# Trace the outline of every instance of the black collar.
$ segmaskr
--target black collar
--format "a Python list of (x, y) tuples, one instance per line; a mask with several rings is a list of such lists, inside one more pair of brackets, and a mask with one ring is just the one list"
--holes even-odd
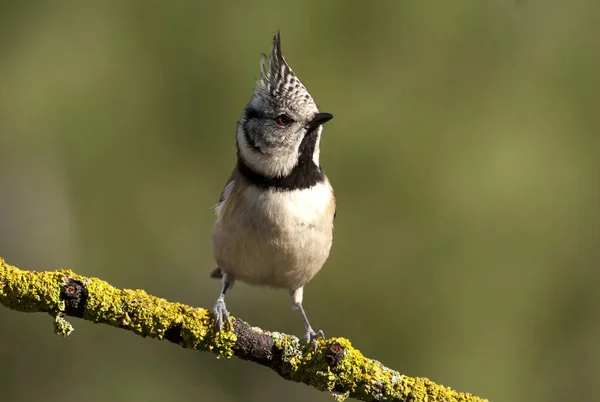
[(324, 182), (325, 178), (325, 174), (320, 167), (316, 165), (312, 159), (318, 138), (318, 131), (316, 129), (304, 137), (299, 148), (299, 157), (297, 163), (288, 175), (280, 177), (267, 177), (257, 172), (250, 167), (241, 155), (238, 147), (238, 155), (237, 168), (241, 175), (245, 177), (251, 184), (266, 189), (272, 189), (284, 191), (300, 190), (310, 188), (319, 183)]

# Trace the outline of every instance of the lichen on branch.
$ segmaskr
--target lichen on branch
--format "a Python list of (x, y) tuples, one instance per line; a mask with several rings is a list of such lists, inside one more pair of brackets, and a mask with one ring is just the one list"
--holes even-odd
[(384, 366), (378, 361), (366, 357), (345, 338), (332, 338), (318, 341), (317, 351), (307, 348), (294, 336), (264, 330), (251, 326), (239, 319), (232, 318), (232, 326), (221, 333), (216, 331), (212, 317), (207, 309), (193, 307), (150, 295), (143, 290), (118, 289), (97, 278), (85, 277), (68, 270), (60, 270), (39, 272), (22, 270), (7, 264), (0, 256), (0, 304), (10, 309), (26, 312), (46, 312), (54, 318), (54, 331), (65, 337), (73, 331), (73, 326), (64, 318), (69, 316), (124, 329), (144, 337), (168, 340), (185, 348), (212, 352), (218, 357), (229, 357), (234, 356), (269, 367), (285, 379), (304, 383), (319, 390), (331, 392), (339, 401), (349, 397), (365, 401), (435, 401), (480, 402), (485, 400), (470, 394), (457, 392), (449, 388), (436, 384), (426, 378), (417, 378), (406, 376)]

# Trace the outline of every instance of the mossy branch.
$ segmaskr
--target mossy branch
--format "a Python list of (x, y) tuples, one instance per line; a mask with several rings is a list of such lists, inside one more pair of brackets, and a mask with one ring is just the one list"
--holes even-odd
[(264, 331), (251, 326), (239, 319), (233, 319), (232, 328), (222, 333), (215, 331), (212, 318), (208, 310), (171, 302), (148, 294), (142, 290), (118, 289), (99, 279), (80, 276), (68, 270), (39, 272), (22, 270), (7, 264), (0, 256), (0, 304), (14, 310), (26, 312), (48, 312), (54, 319), (54, 331), (65, 337), (73, 331), (71, 324), (64, 319), (67, 315), (124, 329), (141, 336), (167, 340), (183, 347), (203, 351), (209, 351), (220, 357), (234, 356), (269, 367), (285, 379), (304, 383), (322, 391), (330, 391), (339, 401), (349, 397), (365, 401), (452, 401), (475, 402), (484, 400), (473, 395), (454, 391), (424, 378), (415, 378), (403, 375), (384, 366), (380, 362), (365, 357), (344, 338), (333, 338), (319, 341), (317, 351), (303, 347), (296, 336)]

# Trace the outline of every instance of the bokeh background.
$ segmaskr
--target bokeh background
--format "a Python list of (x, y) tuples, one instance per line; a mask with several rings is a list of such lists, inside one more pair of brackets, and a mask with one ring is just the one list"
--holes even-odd
[[(135, 1), (9, 1), (0, 3), (0, 255), (19, 268), (40, 270), (70, 268), (81, 274), (100, 277), (119, 287), (139, 288), (174, 301), (210, 307), (219, 293), (219, 283), (207, 277), (214, 265), (209, 242), (215, 203), (235, 161), (234, 129), (259, 74), (259, 54), (269, 50), (272, 34), (280, 28), (286, 58), (322, 108), (336, 117), (325, 127), (321, 162), (335, 187), (339, 203), (334, 246), (327, 266), (306, 289), (305, 306), (314, 324), (329, 336), (346, 336), (367, 355), (409, 375), (420, 376), (497, 401), (595, 400), (600, 364), (599, 208), (600, 202), (600, 3), (594, 0), (556, 1), (529, 0), (437, 2), (420, 1), (352, 2), (344, 1), (262, 2)], [(330, 395), (283, 380), (269, 370), (240, 360), (223, 359), (74, 319), (75, 333), (66, 340), (54, 335), (49, 315), (20, 313), (0, 308), (0, 400), (5, 401), (62, 401), (66, 396), (83, 395), (87, 401), (330, 401)], [(238, 285), (227, 298), (231, 313), (263, 328), (301, 334), (303, 325), (284, 292)]]

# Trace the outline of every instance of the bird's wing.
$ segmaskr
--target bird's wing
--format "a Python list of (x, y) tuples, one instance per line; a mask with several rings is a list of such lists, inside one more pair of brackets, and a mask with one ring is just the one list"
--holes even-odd
[(225, 200), (231, 192), (235, 184), (235, 169), (234, 171), (229, 178), (226, 183), (220, 195), (219, 201), (215, 208), (217, 215), (219, 215), (222, 206)]

